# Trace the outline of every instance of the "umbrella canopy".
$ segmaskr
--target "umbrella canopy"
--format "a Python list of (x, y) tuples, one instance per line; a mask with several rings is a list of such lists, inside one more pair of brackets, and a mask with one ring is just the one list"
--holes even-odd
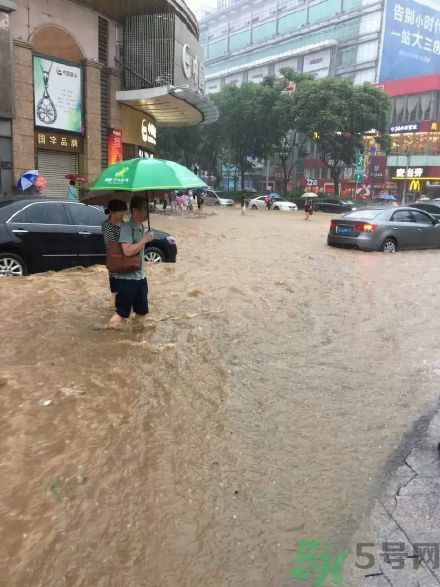
[(128, 205), (131, 201), (133, 193), (128, 191), (123, 191), (91, 192), (90, 191), (81, 198), (81, 202), (88, 205), (100, 205), (106, 207), (108, 206), (111, 200), (121, 200)]
[(73, 180), (80, 183), (86, 183), (88, 182), (87, 178), (76, 173), (70, 173), (64, 176), (68, 180)]
[(318, 194), (311, 192), (310, 193), (306, 193), (301, 196), (301, 198), (305, 199), (314, 198), (318, 198), (319, 196)]
[(38, 170), (30, 170), (28, 171), (27, 171), (20, 177), (18, 181), (17, 186), (19, 190), (24, 191), (33, 185), (34, 185), (36, 180), (39, 175), (39, 174)]
[(91, 191), (130, 191), (135, 192), (139, 191), (181, 189), (201, 187), (206, 188), (207, 186), (201, 179), (184, 166), (170, 161), (148, 158), (139, 158), (120, 162), (104, 170), (91, 187)]
[(390, 201), (395, 201), (396, 199), (393, 195), (389, 194), (384, 194), (379, 196), (375, 199), (379, 200)]

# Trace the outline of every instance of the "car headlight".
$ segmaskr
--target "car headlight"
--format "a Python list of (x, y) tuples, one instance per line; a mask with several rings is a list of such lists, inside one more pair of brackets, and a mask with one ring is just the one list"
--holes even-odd
[(166, 239), (168, 242), (168, 243), (176, 245), (174, 244), (176, 244), (176, 240), (175, 238), (171, 236), (167, 236)]

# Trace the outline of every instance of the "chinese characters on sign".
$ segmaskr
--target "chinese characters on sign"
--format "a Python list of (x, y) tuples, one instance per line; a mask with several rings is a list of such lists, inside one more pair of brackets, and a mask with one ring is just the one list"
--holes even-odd
[(408, 168), (407, 171), (407, 175), (406, 173), (406, 169), (404, 168), (397, 168), (396, 171), (395, 177), (399, 179), (412, 178), (419, 178), (423, 177), (424, 173), (424, 169), (422, 168)]
[(380, 77), (381, 81), (434, 73), (440, 71), (440, 17), (437, 11), (430, 7), (412, 0), (389, 0), (386, 12), (386, 20)]
[(82, 147), (83, 141), (82, 137), (65, 134), (53, 133), (38, 131), (35, 134), (35, 141), (37, 148), (41, 149), (74, 152), (78, 153), (82, 152)]
[[(315, 587), (322, 587), (334, 585), (344, 585), (344, 569), (349, 554), (347, 550), (339, 550), (331, 541), (309, 540), (300, 540), (297, 547), (295, 564), (291, 572), (291, 576), (295, 581), (308, 581), (307, 585)], [(357, 543), (355, 553), (356, 559), (355, 566), (365, 572), (375, 568), (378, 559), (382, 560), (394, 570), (401, 570), (410, 565), (415, 572), (423, 565), (427, 566), (430, 570), (435, 571), (440, 568), (440, 543), (415, 543), (410, 552), (404, 542), (382, 542), (379, 547), (379, 556), (375, 556), (374, 550), (377, 546), (373, 543)]]
[(118, 129), (110, 129), (108, 136), (108, 166), (113, 165), (123, 160), (123, 155), (122, 130)]
[(418, 132), (419, 130), (419, 125), (416, 123), (407, 123), (409, 124), (394, 125), (390, 126), (390, 134), (407, 133)]

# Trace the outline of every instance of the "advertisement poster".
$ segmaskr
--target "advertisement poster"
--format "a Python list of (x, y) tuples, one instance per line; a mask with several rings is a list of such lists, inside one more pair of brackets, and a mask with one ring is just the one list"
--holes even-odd
[(120, 162), (123, 160), (122, 129), (110, 129), (108, 136), (108, 165), (110, 166)]
[(440, 16), (439, 11), (414, 0), (387, 0), (383, 45), (379, 81), (385, 81), (432, 74), (440, 72)]
[(79, 133), (83, 132), (83, 117), (82, 80), (81, 67), (34, 55), (33, 67), (34, 85), (34, 102), (35, 124), (38, 127), (62, 130), (69, 132)]

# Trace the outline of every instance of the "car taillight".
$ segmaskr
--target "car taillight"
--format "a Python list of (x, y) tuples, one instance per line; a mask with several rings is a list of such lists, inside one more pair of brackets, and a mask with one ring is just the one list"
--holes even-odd
[(337, 221), (335, 220), (331, 220), (331, 224), (330, 226), (331, 228), (335, 228), (337, 224)]
[(365, 232), (367, 233), (372, 232), (377, 229), (377, 225), (372, 224), (368, 223), (361, 223), (363, 224), (358, 224), (356, 225), (356, 229), (361, 232)]

